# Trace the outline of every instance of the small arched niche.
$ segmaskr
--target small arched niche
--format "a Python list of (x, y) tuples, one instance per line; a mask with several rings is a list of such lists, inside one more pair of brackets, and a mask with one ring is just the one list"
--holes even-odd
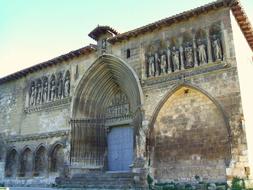
[(45, 176), (47, 171), (47, 159), (46, 148), (42, 145), (40, 146), (39, 146), (35, 153), (34, 162), (35, 166), (34, 167), (34, 175), (37, 176)]
[(198, 29), (196, 32), (195, 39), (196, 39), (197, 55), (197, 59), (198, 65), (201, 65), (207, 63), (210, 58), (208, 57), (208, 53), (207, 38), (206, 31), (202, 29)]
[(64, 166), (64, 154), (63, 145), (59, 143), (58, 143), (54, 145), (53, 146), (49, 154), (50, 160), (50, 172), (58, 172), (58, 173), (62, 171)]
[(21, 152), (20, 163), (20, 176), (23, 177), (30, 177), (32, 176), (33, 168), (33, 158), (31, 149), (28, 147), (27, 147)]
[(11, 149), (7, 154), (5, 168), (5, 176), (8, 177), (16, 177), (17, 173), (18, 163), (18, 153), (15, 149)]

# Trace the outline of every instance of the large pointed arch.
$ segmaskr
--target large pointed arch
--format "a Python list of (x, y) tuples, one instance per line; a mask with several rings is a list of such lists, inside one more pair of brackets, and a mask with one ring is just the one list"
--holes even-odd
[[(188, 84), (181, 84), (176, 86), (166, 94), (157, 107), (150, 123), (150, 139), (152, 145), (149, 150), (152, 165), (154, 169), (154, 175), (157, 180), (188, 179), (190, 180), (195, 175), (211, 180), (226, 180), (226, 169), (228, 166), (231, 159), (231, 136), (229, 124), (228, 124), (226, 115), (218, 101), (205, 91), (195, 86)], [(213, 173), (209, 175), (210, 171)]]
[(106, 129), (107, 115), (107, 108), (111, 105), (114, 98), (119, 94), (126, 97), (129, 107), (129, 113), (127, 116), (127, 125), (133, 127), (134, 133), (133, 131), (134, 137), (137, 135), (142, 122), (142, 112), (141, 108), (143, 104), (143, 95), (138, 76), (130, 66), (121, 59), (109, 54), (103, 54), (95, 60), (93, 64), (90, 66), (81, 79), (75, 90), (72, 101), (71, 108), (71, 122), (72, 126), (71, 135), (71, 163), (83, 163), (91, 167), (103, 165), (105, 157), (104, 158), (105, 149), (107, 145), (105, 138), (106, 132), (102, 131)]
[(164, 104), (175, 92), (184, 87), (187, 88), (193, 89), (203, 94), (211, 100), (216, 106), (219, 112), (222, 116), (226, 125), (227, 130), (230, 138), (231, 136), (231, 131), (227, 115), (219, 102), (210, 94), (208, 92), (201, 88), (192, 84), (186, 83), (179, 83), (181, 84), (176, 84), (171, 90), (166, 93), (162, 99), (158, 104), (155, 109), (150, 120), (149, 124), (149, 128), (150, 134), (151, 134), (154, 127), (154, 124), (157, 117), (161, 109)]
[[(133, 69), (126, 63), (121, 59), (112, 55), (108, 54), (104, 54), (99, 57), (94, 62), (85, 73), (76, 88), (74, 93), (72, 102), (71, 107), (71, 117), (74, 118), (92, 117), (101, 116), (99, 112), (103, 110), (99, 109), (109, 103), (111, 95), (115, 93), (116, 85), (120, 86), (121, 90), (125, 92), (130, 99), (131, 109), (132, 107), (132, 112), (136, 112), (143, 104), (143, 95), (141, 86), (137, 75)], [(94, 112), (91, 110), (97, 110)]]

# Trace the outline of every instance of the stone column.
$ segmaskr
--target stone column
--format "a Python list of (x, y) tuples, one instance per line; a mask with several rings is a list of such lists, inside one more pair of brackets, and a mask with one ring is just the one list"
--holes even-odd
[(208, 61), (206, 62), (210, 63), (208, 62), (213, 62), (212, 54), (211, 43), (210, 39), (209, 30), (210, 29), (206, 28), (206, 35), (207, 45), (207, 49)]
[(197, 53), (196, 40), (194, 35), (193, 37), (193, 47), (194, 61), (194, 68), (196, 66), (197, 67), (198, 66)]
[(229, 54), (229, 49), (226, 45), (227, 41), (228, 43), (227, 35), (227, 31), (224, 26), (224, 24), (225, 23), (221, 22), (221, 35), (220, 40), (222, 48), (223, 58), (224, 61), (228, 56)]

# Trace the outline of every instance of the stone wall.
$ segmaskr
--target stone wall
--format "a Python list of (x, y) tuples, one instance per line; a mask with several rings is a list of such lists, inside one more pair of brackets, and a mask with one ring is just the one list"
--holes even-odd
[[(144, 101), (141, 108), (143, 119), (142, 126), (136, 138), (136, 162), (144, 159), (146, 166), (150, 169), (157, 180), (166, 181), (171, 180), (190, 181), (197, 175), (210, 181), (223, 181), (234, 176), (247, 177), (245, 170), (247, 166), (247, 149), (245, 133), (242, 127), (241, 119), (243, 115), (238, 78), (229, 10), (222, 8), (182, 22), (176, 23), (170, 26), (156, 29), (155, 30), (119, 43), (109, 45), (107, 53), (121, 59), (134, 70), (142, 86), (141, 97)], [(8, 146), (7, 151), (15, 150), (20, 158), (25, 149), (29, 148), (33, 155), (33, 167), (35, 162), (37, 148), (43, 145), (48, 155), (47, 162), (48, 172), (42, 177), (32, 176), (28, 177), (19, 177), (20, 166), (17, 167), (17, 176), (4, 179), (7, 183), (20, 184), (44, 183), (48, 184), (53, 183), (55, 177), (60, 175), (60, 171), (50, 172), (52, 152), (59, 141), (63, 149), (65, 163), (69, 163), (70, 140), (69, 136), (70, 127), (72, 96), (88, 70), (100, 55), (99, 52), (71, 59), (70, 61), (29, 74), (21, 79), (1, 84), (0, 89), (0, 129), (7, 137)], [(46, 103), (30, 104), (31, 88), (32, 81), (37, 81), (41, 78), (66, 70), (70, 71), (70, 94), (68, 98), (61, 98)], [(180, 54), (180, 67), (169, 70), (150, 75), (147, 66), (150, 56), (154, 56), (156, 62), (165, 51), (169, 50), (167, 57), (171, 56), (174, 45)], [(213, 49), (211, 45), (216, 39), (208, 35), (215, 25), (219, 27), (218, 31), (222, 56), (218, 57), (213, 55)], [(201, 62), (197, 59), (198, 51), (197, 34), (204, 30), (204, 34), (201, 39), (206, 47), (207, 60)], [(193, 61), (190, 66), (184, 67), (183, 62), (188, 61), (184, 52), (188, 46), (193, 52), (192, 56)], [(172, 66), (168, 62), (174, 60), (170, 59), (166, 61), (167, 67)], [(151, 167), (147, 163), (149, 156), (151, 160)], [(130, 56), (126, 57), (129, 50)], [(4, 170), (2, 165), (0, 170)]]
[[(91, 56), (87, 56), (74, 59), (69, 62), (64, 62), (57, 66), (44, 69), (30, 74), (18, 80), (11, 81), (0, 85), (0, 125), (1, 133), (8, 144), (3, 148), (7, 151), (6, 155), (0, 155), (3, 157), (1, 162), (0, 169), (1, 170), (0, 183), (23, 186), (39, 184), (45, 186), (54, 183), (56, 177), (62, 174), (63, 164), (69, 164), (69, 153), (70, 149), (69, 140), (69, 133), (70, 127), (69, 123), (70, 117), (70, 107), (72, 91), (85, 71), (93, 62), (88, 59), (95, 59)], [(39, 103), (32, 106), (29, 105), (29, 90), (31, 81), (37, 82), (38, 79), (54, 74), (69, 69), (71, 78), (71, 84), (70, 89), (71, 93), (69, 98), (61, 99), (54, 101), (43, 103)], [(27, 162), (31, 167), (31, 175), (29, 176), (24, 175), (21, 171), (23, 166), (21, 168), (22, 153), (28, 148), (31, 153), (31, 157)], [(63, 155), (61, 155), (63, 161), (61, 166), (56, 166), (60, 168), (55, 171), (51, 170), (53, 162), (60, 162), (57, 159), (53, 161), (55, 146), (59, 146), (63, 151)], [(45, 171), (43, 175), (37, 176), (36, 161), (38, 159), (44, 162), (43, 165)], [(37, 149), (41, 147), (45, 148), (45, 154), (37, 156)], [(9, 157), (9, 153), (14, 150), (15, 150), (17, 156)], [(10, 166), (15, 164), (15, 168)], [(6, 167), (11, 167), (8, 171)]]
[(195, 176), (200, 176), (206, 180), (215, 181), (225, 181), (226, 177), (225, 169), (226, 167), (226, 160), (229, 160), (230, 154), (230, 150), (229, 133), (221, 111), (217, 107), (206, 95), (194, 89), (185, 87), (182, 87), (169, 97), (160, 110), (154, 125), (155, 135), (153, 166), (155, 169), (155, 175), (157, 179), (164, 180), (168, 179), (172, 180), (177, 179), (180, 181), (188, 181), (194, 179)]
[[(193, 77), (189, 77), (180, 82), (173, 81), (156, 86), (150, 86), (145, 88), (145, 95), (148, 108), (146, 111), (146, 119), (151, 122), (150, 127), (152, 127), (157, 116), (159, 119), (159, 111), (160, 109), (168, 99), (168, 95), (173, 94), (175, 89), (181, 86), (188, 85), (192, 85), (193, 87), (205, 92), (219, 104), (225, 115), (220, 114), (220, 118), (225, 118), (225, 124), (222, 126), (228, 126), (231, 135), (231, 158), (227, 164), (226, 169), (226, 175), (227, 179), (231, 179), (234, 176), (239, 176), (244, 177), (248, 174), (245, 173), (245, 167), (248, 167), (247, 158), (247, 150), (245, 134), (241, 124), (241, 120), (242, 114), (238, 80), (236, 68), (231, 68), (230, 68), (198, 75)], [(215, 128), (210, 128), (209, 135), (211, 136), (205, 138), (210, 140), (210, 139), (215, 141), (216, 136), (211, 134), (217, 134), (218, 132)], [(168, 115), (171, 109), (173, 110), (182, 108), (185, 104), (187, 100), (183, 100), (179, 108), (172, 108), (165, 110)], [(180, 135), (180, 128), (176, 128), (175, 134)], [(227, 138), (230, 134), (224, 133), (222, 137)], [(206, 108), (201, 107), (199, 111), (201, 113)], [(194, 122), (196, 116), (192, 117), (191, 122)], [(189, 131), (189, 134), (194, 133), (194, 129)], [(198, 103), (198, 97), (192, 102), (197, 101)], [(198, 174), (188, 173), (193, 176)], [(225, 150), (222, 154), (224, 156), (226, 152)], [(220, 135), (223, 131), (219, 131)], [(184, 138), (183, 133), (181, 138)], [(206, 104), (207, 107), (211, 105)], [(161, 138), (163, 136), (161, 132)], [(166, 125), (170, 126), (169, 123)], [(202, 177), (206, 175), (205, 173)]]

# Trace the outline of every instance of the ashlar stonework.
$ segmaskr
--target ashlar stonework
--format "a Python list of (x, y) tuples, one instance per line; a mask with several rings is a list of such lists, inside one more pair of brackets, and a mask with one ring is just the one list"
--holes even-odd
[(247, 19), (239, 20), (247, 17), (238, 1), (220, 0), (125, 33), (120, 34), (109, 26), (98, 26), (88, 35), (98, 43), (92, 44), (0, 79), (0, 151), (0, 183), (15, 186), (30, 186), (34, 185), (47, 186), (54, 184), (66, 187), (122, 188), (147, 188), (146, 178), (148, 174), (159, 182), (196, 183), (196, 175), (208, 182), (229, 182), (236, 176), (250, 181), (250, 167), (247, 153), (248, 149), (245, 128), (243, 124), (243, 115), (237, 67), (240, 62), (235, 54), (236, 44), (233, 38), (232, 20), (236, 20), (241, 28), (249, 49), (253, 49), (252, 39), (253, 35), (251, 26)]

